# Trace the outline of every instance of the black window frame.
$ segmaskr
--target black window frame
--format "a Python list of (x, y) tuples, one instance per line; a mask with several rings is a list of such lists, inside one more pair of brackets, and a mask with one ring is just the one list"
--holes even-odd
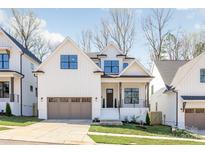
[[(104, 72), (107, 74), (119, 74), (119, 60), (105, 60), (104, 63)], [(110, 70), (110, 72), (107, 72), (106, 69), (107, 68), (111, 69)], [(117, 72), (114, 71), (114, 68), (117, 68)], [(107, 63), (110, 62), (110, 64), (109, 65), (105, 63)], [(116, 63), (117, 61), (117, 65), (113, 65)]]
[[(0, 69), (9, 69), (9, 58), (10, 58), (9, 55), (10, 54), (2, 53), (0, 55)], [(6, 61), (4, 58), (5, 55), (8, 56), (8, 58)], [(7, 64), (5, 67), (6, 62)], [(6, 67), (7, 65), (8, 67)]]
[[(200, 69), (200, 83), (205, 83), (205, 67), (204, 69)], [(202, 72), (203, 72), (203, 73), (202, 74)]]
[(0, 87), (1, 91), (0, 89), (0, 98), (9, 98), (10, 93), (9, 95), (10, 88), (9, 81), (1, 81), (0, 84), (1, 89)]
[[(124, 91), (124, 104), (139, 104), (139, 88), (125, 88)], [(130, 93), (131, 94), (126, 94), (126, 93)], [(136, 98), (135, 96), (136, 94)]]
[[(60, 58), (60, 68), (63, 69), (78, 69), (78, 56), (76, 55), (61, 55)], [(75, 58), (75, 61), (72, 61), (72, 58)], [(68, 66), (64, 67), (63, 65), (63, 63), (65, 66), (65, 64)], [(76, 67), (73, 67), (74, 66)]]

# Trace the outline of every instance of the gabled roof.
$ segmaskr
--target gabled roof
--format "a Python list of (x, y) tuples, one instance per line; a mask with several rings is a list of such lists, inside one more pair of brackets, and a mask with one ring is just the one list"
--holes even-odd
[(147, 75), (151, 77), (151, 75), (149, 71), (136, 59), (134, 60), (118, 75), (121, 76), (130, 68), (130, 67), (136, 63)]
[(155, 64), (165, 84), (166, 85), (170, 85), (178, 69), (182, 66), (188, 62), (189, 61), (181, 60), (160, 60), (158, 61), (154, 61)]
[(67, 37), (63, 40), (63, 42), (58, 45), (56, 49), (52, 52), (46, 60), (44, 60), (44, 62), (37, 68), (35, 72), (39, 72), (43, 65), (45, 65), (55, 54), (58, 50), (60, 48), (66, 43), (68, 43), (68, 42), (75, 46), (91, 63), (96, 67), (97, 71), (103, 72), (102, 71), (102, 69), (94, 63), (94, 61), (87, 55), (89, 54), (87, 54), (83, 51), (81, 49), (71, 38)]
[(31, 58), (38, 63), (42, 63), (41, 62), (32, 52), (27, 49), (20, 43), (12, 36), (6, 32), (3, 28), (0, 27), (0, 29), (13, 43), (25, 54)]

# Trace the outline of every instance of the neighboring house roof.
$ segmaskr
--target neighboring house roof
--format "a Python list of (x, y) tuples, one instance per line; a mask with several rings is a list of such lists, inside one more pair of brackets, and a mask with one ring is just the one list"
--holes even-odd
[(178, 69), (182, 66), (188, 62), (189, 61), (181, 60), (158, 60), (160, 61), (155, 61), (155, 64), (165, 84), (166, 85), (170, 85)]
[(205, 96), (181, 96), (183, 100), (205, 100)]
[(21, 51), (31, 58), (38, 63), (42, 63), (41, 62), (32, 52), (27, 49), (20, 43), (12, 36), (6, 32), (3, 28), (0, 28), (0, 31), (1, 29), (8, 38), (9, 36), (9, 38), (17, 47), (21, 49)]

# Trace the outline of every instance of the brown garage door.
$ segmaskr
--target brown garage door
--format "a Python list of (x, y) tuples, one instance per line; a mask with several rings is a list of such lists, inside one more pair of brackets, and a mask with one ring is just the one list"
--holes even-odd
[(203, 108), (193, 108), (191, 109), (185, 109), (185, 123), (186, 127), (194, 127), (200, 129), (205, 129), (205, 109)]
[(48, 98), (48, 109), (48, 119), (91, 119), (92, 111), (92, 105), (91, 101), (93, 99), (90, 97), (51, 97), (53, 98)]

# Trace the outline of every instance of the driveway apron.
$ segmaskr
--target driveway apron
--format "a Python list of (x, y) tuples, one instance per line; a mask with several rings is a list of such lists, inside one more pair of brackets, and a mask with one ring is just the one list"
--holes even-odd
[(63, 144), (94, 144), (94, 141), (86, 134), (88, 134), (88, 130), (90, 126), (91, 121), (89, 120), (46, 120), (29, 126), (23, 127), (19, 127), (14, 129), (2, 131), (0, 133), (0, 139), (17, 140), (27, 141), (38, 142), (52, 143)]

